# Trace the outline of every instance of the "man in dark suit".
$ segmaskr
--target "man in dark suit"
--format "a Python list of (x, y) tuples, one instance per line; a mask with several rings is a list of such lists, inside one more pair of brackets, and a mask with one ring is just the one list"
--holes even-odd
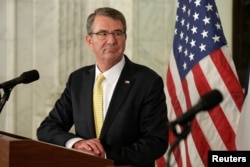
[[(154, 167), (154, 161), (166, 152), (168, 140), (168, 123), (166, 101), (164, 91), (164, 85), (161, 77), (152, 70), (144, 66), (133, 63), (124, 54), (126, 38), (126, 21), (122, 13), (113, 8), (100, 8), (88, 17), (86, 41), (95, 54), (96, 64), (78, 69), (70, 75), (64, 91), (49, 114), (41, 124), (37, 131), (38, 139), (47, 142), (83, 151), (88, 151), (98, 156), (114, 160), (115, 165), (128, 165), (150, 167)], [(106, 79), (102, 82), (102, 108), (103, 122), (99, 136), (98, 130), (95, 130), (97, 117), (94, 113), (93, 91), (97, 75), (102, 73)], [(68, 132), (74, 124), (75, 128), (75, 134)]]

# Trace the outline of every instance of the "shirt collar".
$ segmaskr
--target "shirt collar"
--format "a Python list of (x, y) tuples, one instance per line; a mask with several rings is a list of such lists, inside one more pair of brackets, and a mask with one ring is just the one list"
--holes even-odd
[[(105, 77), (105, 81), (110, 82), (108, 83), (112, 83), (118, 79), (125, 64), (125, 60), (124, 56), (123, 56), (120, 62), (119, 62), (111, 68), (103, 73), (103, 74)], [(96, 77), (101, 73), (97, 66), (95, 66), (96, 73), (95, 76)]]

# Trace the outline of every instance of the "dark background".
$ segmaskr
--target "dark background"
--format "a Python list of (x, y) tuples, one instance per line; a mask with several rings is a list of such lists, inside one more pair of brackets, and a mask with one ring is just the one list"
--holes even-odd
[(233, 57), (240, 82), (243, 88), (244, 87), (245, 87), (248, 68), (249, 64), (250, 50), (250, 0), (234, 0), (233, 3)]

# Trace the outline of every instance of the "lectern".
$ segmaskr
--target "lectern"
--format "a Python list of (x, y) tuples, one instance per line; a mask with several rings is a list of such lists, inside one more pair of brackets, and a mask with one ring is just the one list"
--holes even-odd
[(58, 146), (46, 143), (16, 135), (5, 132), (0, 131), (0, 166), (3, 167), (112, 167), (114, 163), (112, 160), (96, 157), (96, 156), (63, 147)]

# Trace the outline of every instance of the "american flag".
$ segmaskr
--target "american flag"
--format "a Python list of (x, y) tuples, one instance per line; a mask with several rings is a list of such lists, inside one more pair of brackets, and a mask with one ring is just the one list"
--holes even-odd
[[(222, 93), (224, 100), (214, 108), (207, 112), (200, 112), (192, 122), (191, 132), (186, 139), (181, 142), (171, 155), (170, 165), (180, 167), (185, 166), (189, 167), (194, 166), (196, 167), (207, 166), (207, 155), (209, 150), (235, 150), (235, 135), (238, 121), (243, 100), (243, 93), (238, 79), (233, 61), (231, 57), (223, 31), (216, 5), (214, 0), (179, 0), (177, 7), (176, 23), (175, 27), (173, 48), (170, 56), (170, 60), (167, 72), (166, 82), (167, 86), (167, 94), (168, 116), (170, 121), (174, 120), (198, 102), (201, 96), (209, 92), (214, 89), (218, 89)], [(176, 140), (174, 135), (170, 130), (169, 144), (171, 144)], [(180, 125), (176, 129), (181, 130)]]

